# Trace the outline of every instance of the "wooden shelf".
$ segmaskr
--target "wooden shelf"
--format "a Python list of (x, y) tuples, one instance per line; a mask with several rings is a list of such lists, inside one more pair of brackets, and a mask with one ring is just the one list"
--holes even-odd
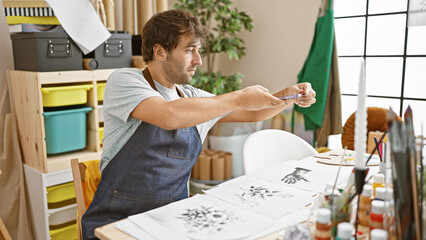
[[(11, 102), (13, 110), (17, 116), (19, 138), (22, 149), (24, 163), (44, 173), (70, 168), (70, 160), (76, 157), (83, 160), (89, 160), (100, 159), (101, 152), (99, 134), (99, 123), (97, 93), (97, 83), (106, 81), (109, 76), (115, 69), (105, 69), (101, 70), (64, 71), (58, 72), (37, 72), (8, 70), (7, 75), (11, 92)], [(52, 156), (48, 156), (46, 152), (45, 132), (41, 88), (47, 86), (54, 84), (68, 84), (72, 85), (78, 83), (92, 83), (94, 87), (88, 91), (88, 100), (85, 105), (94, 108), (87, 116), (87, 144), (84, 150)]]

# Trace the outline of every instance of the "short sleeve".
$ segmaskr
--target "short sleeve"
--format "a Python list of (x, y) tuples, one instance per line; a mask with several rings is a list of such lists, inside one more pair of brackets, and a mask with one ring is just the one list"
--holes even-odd
[(121, 120), (124, 122), (129, 122), (131, 112), (144, 100), (151, 97), (161, 97), (160, 93), (154, 90), (144, 78), (140, 70), (125, 68), (116, 71), (110, 75), (106, 84), (104, 98), (104, 112)]

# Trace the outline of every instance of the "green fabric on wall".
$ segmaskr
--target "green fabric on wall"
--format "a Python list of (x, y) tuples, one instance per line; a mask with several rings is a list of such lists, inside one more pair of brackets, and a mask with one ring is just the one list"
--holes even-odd
[(305, 125), (305, 130), (313, 130), (322, 126), (329, 83), (330, 72), (332, 60), (333, 41), (334, 31), (334, 20), (333, 11), (331, 8), (331, 0), (330, 0), (324, 16), (318, 17), (315, 28), (315, 32), (312, 44), (307, 58), (301, 71), (298, 76), (298, 83), (305, 82), (311, 83), (312, 87), (316, 92), (316, 103), (308, 108), (302, 108), (296, 105), (294, 109), (304, 115)]

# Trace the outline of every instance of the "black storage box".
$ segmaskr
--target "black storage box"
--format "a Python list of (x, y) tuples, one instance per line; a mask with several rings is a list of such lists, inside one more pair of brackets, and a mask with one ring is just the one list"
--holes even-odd
[(82, 65), (82, 52), (66, 33), (67, 32), (33, 32), (29, 33), (17, 33), (11, 35), (15, 68), (16, 70), (39, 71), (39, 72), (52, 71), (81, 70), (83, 69)]
[(84, 56), (84, 58), (93, 58), (89, 64), (89, 69), (104, 69), (113, 68), (132, 67), (132, 50), (131, 35), (126, 33), (112, 33), (110, 38), (108, 39), (94, 50), (94, 51)]
[(141, 35), (132, 35), (132, 54), (133, 56), (142, 55), (142, 40)]

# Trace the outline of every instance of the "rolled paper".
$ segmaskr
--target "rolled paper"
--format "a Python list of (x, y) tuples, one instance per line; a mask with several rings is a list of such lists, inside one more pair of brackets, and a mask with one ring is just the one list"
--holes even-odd
[(143, 27), (148, 20), (150, 19), (154, 12), (153, 11), (153, 0), (139, 0), (138, 3), (137, 9), (138, 15), (137, 19), (138, 19), (137, 23), (138, 27), (138, 33), (136, 34), (141, 34), (142, 32)]
[(134, 4), (133, 0), (123, 0), (123, 30), (128, 31), (129, 34), (133, 35), (134, 33)]
[(199, 179), (202, 180), (211, 180), (211, 161), (212, 157), (210, 156), (201, 156), (198, 158), (199, 164)]
[(225, 179), (228, 179), (232, 178), (232, 153), (226, 152), (225, 153)]
[(158, 13), (168, 10), (168, 0), (156, 0), (156, 7), (157, 13)]
[(199, 179), (199, 172), (200, 174), (199, 167), (199, 161), (198, 158), (192, 169), (191, 173), (191, 177), (197, 179)]
[(115, 7), (114, 0), (103, 0), (104, 7), (105, 11), (107, 27), (108, 29), (113, 31), (116, 29), (115, 26), (115, 13), (114, 9)]
[(115, 25), (115, 29), (121, 31), (123, 30), (123, 0), (114, 0), (114, 5)]
[(83, 58), (83, 69), (87, 70), (91, 70), (99, 68), (98, 67), (98, 62), (93, 58)]
[(358, 95), (358, 105), (355, 117), (355, 169), (366, 169), (365, 162), (366, 142), (367, 126), (367, 122), (366, 99), (366, 79), (365, 62), (363, 59), (361, 62), (361, 67), (359, 84)]
[(225, 180), (225, 157), (220, 155), (217, 155), (212, 158), (212, 180)]

